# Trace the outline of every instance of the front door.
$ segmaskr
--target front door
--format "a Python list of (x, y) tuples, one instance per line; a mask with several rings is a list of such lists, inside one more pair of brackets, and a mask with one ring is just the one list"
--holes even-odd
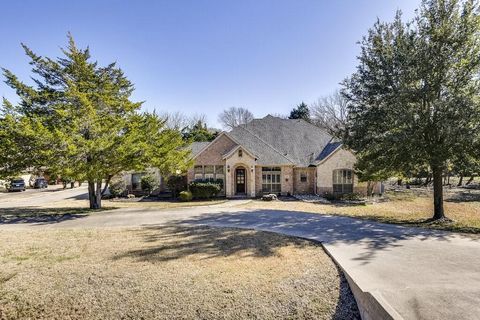
[(246, 179), (246, 173), (244, 168), (237, 168), (235, 172), (236, 188), (236, 193), (238, 194), (242, 194), (246, 193), (246, 183), (245, 185)]

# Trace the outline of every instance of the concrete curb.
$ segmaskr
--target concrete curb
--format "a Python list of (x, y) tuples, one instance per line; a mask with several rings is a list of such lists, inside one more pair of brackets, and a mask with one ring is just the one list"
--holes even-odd
[[(325, 245), (321, 242), (317, 241), (324, 249), (337, 266), (341, 269), (347, 281), (357, 303), (360, 314), (362, 320), (376, 320), (380, 319), (385, 320), (404, 320), (404, 318), (388, 304), (382, 296), (380, 292), (374, 292), (364, 291), (358, 284), (334, 257)], [(304, 239), (312, 241), (312, 239), (304, 238)]]
[(379, 319), (386, 320), (403, 320), (403, 318), (382, 298), (380, 293), (376, 292), (372, 293), (363, 291), (351, 277), (342, 269), (343, 272), (349, 284), (351, 290), (354, 296), (358, 306), (362, 320), (375, 320)]

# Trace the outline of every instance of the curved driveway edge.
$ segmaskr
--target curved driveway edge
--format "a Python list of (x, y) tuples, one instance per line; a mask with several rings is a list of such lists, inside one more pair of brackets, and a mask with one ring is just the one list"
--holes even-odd
[(476, 237), (440, 231), (391, 225), (345, 217), (278, 210), (248, 210), (240, 207), (212, 206), (165, 210), (150, 208), (121, 209), (109, 211), (59, 222), (30, 224), (0, 225), (0, 230), (7, 231), (10, 227), (71, 228), (168, 226), (173, 224), (202, 225), (243, 228), (274, 232), (321, 242), (325, 249), (344, 271), (356, 297), (364, 319), (450, 319), (480, 319), (480, 241)]

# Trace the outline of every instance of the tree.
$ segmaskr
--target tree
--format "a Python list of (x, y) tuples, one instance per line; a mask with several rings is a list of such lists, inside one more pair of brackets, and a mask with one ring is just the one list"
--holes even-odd
[(347, 101), (339, 91), (336, 91), (332, 94), (321, 98), (316, 102), (312, 104), (310, 109), (312, 114), (311, 117), (314, 124), (324, 129), (332, 135), (338, 137), (344, 129), (348, 114)]
[(218, 131), (214, 130), (208, 128), (206, 123), (199, 119), (195, 124), (187, 127), (182, 131), (183, 138), (188, 141), (199, 142), (209, 142), (215, 139), (218, 135)]
[(290, 112), (289, 119), (302, 119), (308, 122), (311, 122), (310, 115), (310, 111), (307, 105), (302, 101), (299, 105)]
[[(73, 38), (69, 34), (69, 46), (63, 50), (64, 57), (54, 59), (39, 56), (23, 44), (23, 47), (33, 66), (32, 73), (38, 77), (34, 79), (35, 86), (29, 86), (20, 81), (14, 74), (4, 69), (7, 84), (15, 90), (20, 99), (19, 105), (14, 106), (5, 100), (2, 111), (6, 120), (21, 124), (22, 132), (14, 131), (9, 124), (7, 131), (14, 136), (14, 147), (23, 153), (22, 166), (27, 167), (47, 166), (50, 172), (76, 180), (87, 180), (90, 203), (90, 208), (97, 209), (101, 207), (102, 183), (105, 179), (105, 187), (113, 176), (125, 170), (142, 170), (148, 166), (157, 167), (163, 172), (173, 172), (177, 170), (184, 170), (188, 163), (188, 152), (179, 132), (165, 128), (165, 120), (154, 114), (140, 112), (141, 103), (131, 101), (130, 97), (133, 91), (133, 85), (125, 76), (122, 70), (113, 63), (103, 67), (90, 60), (90, 50), (77, 48)], [(16, 159), (6, 159), (1, 168), (9, 168)]]
[(218, 120), (222, 125), (226, 129), (231, 129), (239, 125), (246, 124), (254, 119), (253, 115), (248, 109), (240, 107), (232, 107), (225, 110), (219, 115)]
[(465, 141), (472, 141), (480, 129), (478, 98), (480, 87), (478, 77), (480, 69), (480, 24), (477, 1), (437, 0), (423, 0), (420, 9), (412, 21), (404, 23), (399, 12), (392, 23), (377, 22), (362, 41), (357, 71), (343, 83), (344, 87), (343, 93), (348, 101), (348, 118), (344, 134), (345, 144), (356, 152), (359, 160), (358, 166), (361, 171), (367, 163), (370, 171), (389, 174), (414, 172), (416, 168), (428, 165), (433, 175), (434, 195), (434, 210), (433, 219), (444, 219), (442, 176), (448, 161), (467, 152), (464, 147)]

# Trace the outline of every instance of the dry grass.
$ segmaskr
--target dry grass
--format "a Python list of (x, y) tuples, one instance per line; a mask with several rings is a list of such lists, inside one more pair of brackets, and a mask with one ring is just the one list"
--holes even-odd
[(422, 195), (417, 193), (409, 192), (388, 194), (389, 201), (372, 204), (360, 205), (330, 204), (316, 204), (297, 201), (291, 201), (267, 203), (260, 201), (255, 201), (247, 205), (249, 208), (263, 208), (298, 211), (327, 214), (342, 215), (359, 218), (375, 220), (388, 223), (404, 224), (451, 231), (471, 233), (480, 233), (480, 194), (475, 191), (457, 191), (447, 192), (445, 204), (445, 209), (446, 215), (454, 221), (450, 223), (432, 223), (426, 222), (433, 216), (433, 199), (430, 192), (426, 192)]
[(311, 242), (264, 232), (220, 228), (167, 226), (157, 228), (80, 230), (48, 230), (12, 231), (0, 233), (0, 319), (7, 319), (118, 319), (122, 318), (163, 319), (343, 319), (358, 319), (358, 310), (344, 278), (320, 246)]

